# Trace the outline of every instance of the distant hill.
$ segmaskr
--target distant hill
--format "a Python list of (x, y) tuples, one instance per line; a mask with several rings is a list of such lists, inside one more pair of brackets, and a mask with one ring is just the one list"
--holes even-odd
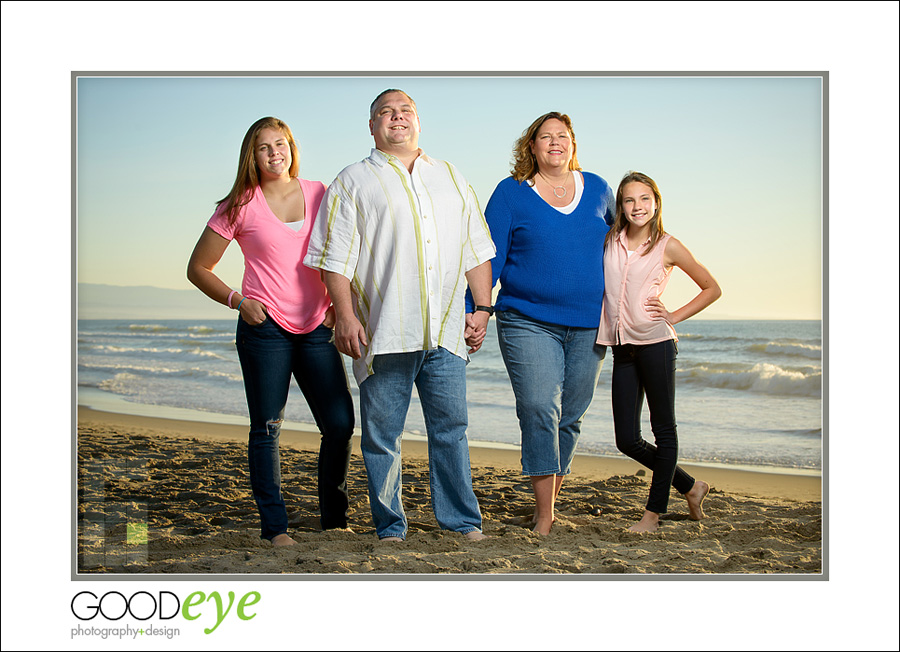
[(209, 299), (198, 290), (175, 290), (144, 286), (135, 286), (129, 287), (100, 284), (78, 283), (77, 317), (81, 319), (228, 319), (235, 316), (233, 311)]

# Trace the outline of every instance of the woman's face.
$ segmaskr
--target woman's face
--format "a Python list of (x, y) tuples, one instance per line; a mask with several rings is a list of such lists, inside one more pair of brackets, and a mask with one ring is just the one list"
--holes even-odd
[(537, 162), (539, 170), (546, 174), (561, 173), (567, 170), (572, 157), (572, 151), (573, 147), (571, 135), (565, 123), (555, 118), (548, 118), (539, 128), (531, 145), (531, 150)]
[(279, 130), (270, 128), (263, 128), (257, 135), (254, 150), (254, 157), (261, 177), (280, 177), (288, 175), (292, 162), (291, 148), (288, 140), (284, 133)]

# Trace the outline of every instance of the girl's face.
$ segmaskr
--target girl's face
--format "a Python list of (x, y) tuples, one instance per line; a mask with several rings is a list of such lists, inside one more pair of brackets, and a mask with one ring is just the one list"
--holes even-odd
[(637, 181), (628, 183), (624, 188), (622, 195), (622, 211), (630, 226), (640, 228), (646, 226), (657, 213), (657, 204), (654, 192), (648, 185)]
[(256, 138), (254, 153), (255, 160), (261, 176), (280, 177), (289, 173), (292, 162), (291, 148), (287, 138), (280, 130), (268, 128), (262, 128)]

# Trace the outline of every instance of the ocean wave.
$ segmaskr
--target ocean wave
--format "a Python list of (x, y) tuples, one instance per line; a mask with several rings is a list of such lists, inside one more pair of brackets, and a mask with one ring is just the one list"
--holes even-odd
[(188, 368), (172, 368), (157, 366), (144, 366), (133, 364), (113, 364), (91, 363), (79, 361), (79, 370), (95, 372), (106, 372), (117, 376), (124, 374), (134, 377), (190, 378), (220, 380), (242, 383), (243, 379), (240, 373), (231, 373), (194, 367)]
[(810, 369), (804, 370), (793, 370), (766, 363), (759, 363), (748, 369), (718, 368), (706, 365), (698, 365), (692, 368), (679, 371), (679, 378), (687, 382), (715, 388), (741, 390), (777, 396), (788, 395), (815, 398), (821, 396), (822, 386), (822, 371)]
[(774, 431), (778, 434), (796, 437), (817, 439), (822, 437), (822, 428), (814, 428), (812, 429), (786, 430)]
[(164, 332), (174, 330), (170, 327), (162, 324), (129, 324), (126, 328), (131, 331), (152, 332)]
[(762, 344), (751, 344), (748, 348), (750, 352), (782, 356), (794, 356), (818, 360), (822, 360), (822, 349), (821, 345), (807, 344), (796, 342), (769, 342)]
[(133, 355), (137, 358), (151, 358), (155, 360), (166, 359), (181, 359), (197, 357), (228, 361), (236, 361), (236, 354), (224, 355), (212, 350), (201, 348), (194, 343), (189, 343), (192, 348), (152, 347), (135, 347), (109, 344), (88, 346), (81, 346), (82, 350), (88, 350), (99, 353), (109, 353), (125, 355)]

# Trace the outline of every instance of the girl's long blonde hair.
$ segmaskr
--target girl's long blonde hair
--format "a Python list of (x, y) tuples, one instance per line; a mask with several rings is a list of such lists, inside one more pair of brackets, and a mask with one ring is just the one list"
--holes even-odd
[(289, 172), (291, 178), (297, 177), (299, 170), (299, 149), (288, 125), (280, 119), (272, 117), (265, 117), (258, 120), (250, 126), (243, 139), (240, 151), (238, 169), (235, 181), (229, 194), (217, 202), (217, 207), (223, 208), (230, 224), (234, 224), (242, 207), (252, 199), (256, 188), (259, 184), (259, 173), (254, 153), (257, 136), (261, 130), (268, 128), (280, 131), (288, 141), (290, 148), (292, 160)]
[(654, 180), (642, 172), (629, 171), (619, 183), (616, 196), (616, 217), (613, 225), (607, 234), (605, 241), (605, 245), (613, 243), (621, 232), (627, 229), (629, 223), (625, 216), (622, 204), (624, 188), (628, 183), (637, 182), (650, 187), (655, 197), (657, 209), (649, 224), (651, 229), (650, 244), (641, 255), (647, 255), (665, 234), (662, 219), (662, 199), (658, 186)]

